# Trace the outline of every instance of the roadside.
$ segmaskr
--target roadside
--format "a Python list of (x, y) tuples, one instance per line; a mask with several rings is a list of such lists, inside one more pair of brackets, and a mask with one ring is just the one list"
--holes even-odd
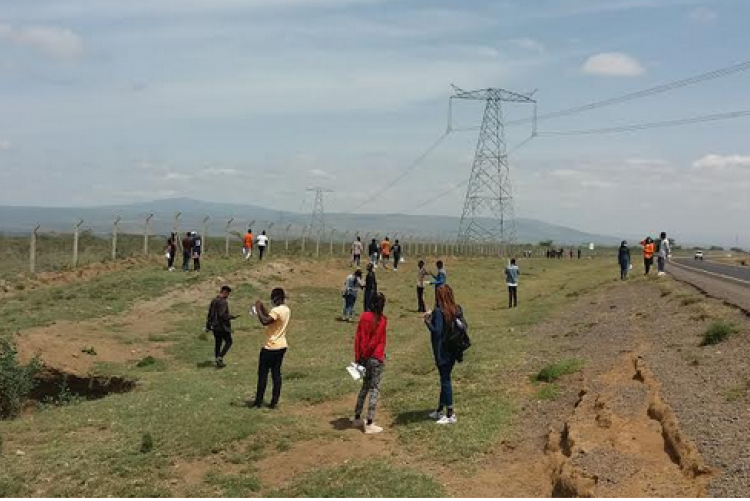
[(670, 263), (668, 269), (670, 274), (676, 279), (692, 286), (708, 296), (718, 299), (737, 307), (750, 314), (750, 269), (726, 265), (707, 266), (695, 268), (693, 263), (677, 260)]

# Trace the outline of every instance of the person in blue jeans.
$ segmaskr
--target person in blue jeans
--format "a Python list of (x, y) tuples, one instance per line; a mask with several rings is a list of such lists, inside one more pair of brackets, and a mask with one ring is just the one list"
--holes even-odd
[(430, 333), (433, 354), (440, 378), (440, 395), (437, 410), (429, 414), (430, 418), (436, 420), (437, 424), (444, 425), (457, 423), (457, 419), (454, 410), (452, 381), (451, 379), (452, 371), (457, 361), (457, 356), (447, 348), (445, 341), (448, 332), (452, 327), (456, 318), (461, 316), (461, 309), (455, 302), (452, 289), (447, 285), (442, 285), (436, 289), (436, 304), (434, 310), (425, 314), (424, 321)]
[(344, 301), (344, 307), (342, 316), (342, 320), (350, 322), (354, 315), (354, 310), (359, 290), (364, 288), (365, 284), (364, 280), (362, 278), (362, 271), (358, 269), (355, 272), (346, 277), (342, 294)]

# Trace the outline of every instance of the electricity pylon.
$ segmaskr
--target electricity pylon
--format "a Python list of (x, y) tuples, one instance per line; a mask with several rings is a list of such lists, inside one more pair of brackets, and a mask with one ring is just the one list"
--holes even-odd
[(458, 236), (461, 241), (510, 243), (515, 241), (515, 222), (512, 190), (510, 181), (502, 106), (503, 102), (527, 104), (537, 104), (531, 94), (525, 95), (498, 88), (492, 88), (468, 91), (453, 86), (455, 92), (451, 99), (479, 100), (486, 102), (482, 124), (480, 130), (471, 174), (468, 185)]
[(314, 202), (311, 220), (311, 230), (317, 232), (323, 232), (325, 229), (325, 216), (323, 194), (326, 193), (332, 193), (332, 190), (319, 187), (314, 187), (312, 188), (308, 188), (307, 191), (315, 192), (315, 202)]

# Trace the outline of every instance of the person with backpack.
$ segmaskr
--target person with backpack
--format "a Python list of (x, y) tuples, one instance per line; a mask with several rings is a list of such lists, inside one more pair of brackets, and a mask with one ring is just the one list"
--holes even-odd
[(242, 253), (245, 260), (249, 260), (252, 256), (252, 252), (254, 240), (254, 236), (251, 229), (249, 227), (243, 239), (243, 246)]
[(185, 236), (183, 237), (181, 241), (183, 256), (182, 270), (186, 272), (189, 271), (189, 263), (192, 253), (192, 246), (193, 244), (191, 236), (191, 232), (186, 232)]
[(257, 245), (259, 253), (259, 261), (262, 261), (265, 252), (269, 242), (269, 239), (266, 234), (265, 229), (257, 238)]
[(657, 253), (657, 265), (658, 271), (657, 276), (664, 276), (666, 273), (666, 263), (669, 258), (671, 254), (670, 242), (668, 240), (666, 232), (661, 232), (656, 251)]
[(401, 259), (402, 253), (402, 246), (397, 238), (391, 249), (392, 254), (394, 259), (393, 270), (395, 272), (397, 272), (399, 263)]
[(361, 265), (361, 257), (363, 250), (363, 244), (361, 241), (361, 237), (357, 236), (355, 241), (353, 242), (351, 250), (352, 254), (352, 259), (350, 267), (356, 265), (358, 269)]
[(518, 306), (518, 290), (520, 270), (516, 263), (516, 259), (512, 258), (505, 270), (506, 282), (509, 294), (509, 309)]
[(618, 251), (618, 262), (620, 267), (621, 275), (621, 280), (626, 280), (630, 266), (631, 261), (631, 257), (630, 250), (628, 246), (626, 241), (622, 241), (621, 245)]
[(368, 247), (368, 254), (370, 259), (370, 263), (372, 264), (375, 269), (377, 269), (379, 253), (379, 248), (376, 239), (373, 238), (371, 242)]
[(344, 308), (342, 316), (342, 320), (349, 322), (354, 317), (354, 310), (359, 290), (364, 288), (365, 284), (362, 278), (362, 271), (358, 269), (346, 278), (342, 295), (344, 299)]
[(171, 236), (168, 238), (165, 250), (165, 254), (167, 261), (167, 271), (174, 271), (174, 262), (176, 255), (177, 247), (176, 242), (177, 236), (175, 233), (171, 233)]
[(286, 297), (285, 290), (276, 287), (271, 293), (271, 300), (273, 307), (269, 312), (261, 301), (256, 301), (255, 308), (259, 321), (265, 328), (265, 342), (259, 356), (257, 390), (254, 402), (248, 404), (258, 409), (263, 405), (269, 370), (272, 375), (273, 386), (271, 403), (268, 407), (274, 410), (278, 405), (282, 387), (282, 375), (281, 370), (284, 357), (288, 347), (286, 338), (291, 316), (291, 310), (285, 303)]
[(427, 312), (424, 300), (424, 296), (425, 286), (427, 282), (426, 279), (430, 272), (425, 268), (425, 263), (422, 259), (418, 262), (417, 283), (417, 287), (418, 313), (423, 313)]
[[(373, 311), (364, 313), (360, 318), (355, 337), (354, 349), (356, 362), (365, 368), (361, 390), (359, 392), (355, 408), (355, 415), (352, 423), (353, 427), (364, 429), (365, 434), (376, 434), (382, 432), (383, 428), (374, 424), (375, 413), (380, 390), (380, 385), (385, 362), (385, 354), (388, 318), (383, 314), (387, 298), (380, 292), (376, 297)], [(362, 413), (369, 393), (369, 399), (366, 420), (362, 421)]]
[(655, 251), (655, 245), (653, 239), (648, 235), (644, 240), (639, 243), (643, 249), (643, 257), (644, 261), (645, 275), (649, 275), (651, 267), (653, 266), (653, 258)]
[(232, 336), (232, 328), (231, 321), (239, 317), (231, 315), (229, 309), (228, 298), (232, 291), (229, 286), (224, 285), (217, 296), (210, 304), (207, 316), (205, 330), (213, 332), (215, 340), (215, 363), (217, 368), (225, 368), (224, 358), (230, 349), (233, 343)]
[(378, 292), (377, 287), (377, 279), (374, 270), (374, 266), (372, 263), (368, 263), (367, 268), (367, 275), (365, 281), (364, 303), (363, 308), (365, 312), (369, 311), (373, 311)]
[(436, 289), (436, 304), (434, 310), (425, 314), (424, 321), (430, 333), (434, 359), (440, 376), (440, 395), (437, 410), (429, 414), (430, 418), (436, 420), (437, 424), (444, 425), (457, 423), (457, 418), (454, 410), (453, 393), (451, 376), (455, 363), (463, 361), (463, 353), (470, 345), (467, 332), (467, 325), (464, 318), (462, 308), (455, 303), (452, 289), (447, 284)]
[(201, 265), (202, 243), (202, 237), (196, 232), (192, 232), (192, 240), (193, 244), (192, 249), (192, 254), (194, 265), (194, 271), (200, 271)]

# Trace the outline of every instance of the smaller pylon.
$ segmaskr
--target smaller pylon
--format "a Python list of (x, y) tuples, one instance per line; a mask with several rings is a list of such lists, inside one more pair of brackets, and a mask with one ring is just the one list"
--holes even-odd
[(311, 230), (317, 232), (321, 232), (325, 230), (325, 226), (324, 193), (332, 193), (332, 190), (320, 187), (313, 187), (306, 190), (315, 193), (315, 202), (314, 202), (311, 220)]

